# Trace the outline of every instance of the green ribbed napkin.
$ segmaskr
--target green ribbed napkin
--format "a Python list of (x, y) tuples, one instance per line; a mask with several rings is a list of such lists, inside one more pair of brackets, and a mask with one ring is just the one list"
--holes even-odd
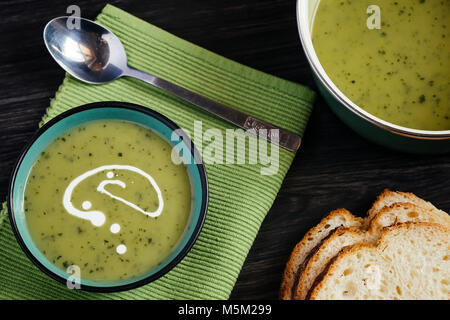
[[(13, 299), (228, 299), (245, 259), (263, 220), (274, 200), (295, 154), (279, 148), (279, 169), (276, 175), (260, 175), (261, 165), (239, 165), (207, 164), (206, 168), (210, 187), (210, 201), (205, 224), (193, 248), (177, 266), (163, 277), (152, 283), (130, 291), (109, 294), (91, 293), (69, 289), (46, 276), (31, 263), (17, 244), (7, 217), (7, 210), (4, 203), (0, 216), (0, 298)], [(302, 135), (308, 120), (315, 94), (303, 86), (283, 80), (236, 63), (176, 37), (108, 4), (96, 20), (114, 32), (124, 44), (131, 66), (149, 72), (213, 99), (296, 133)], [(79, 105), (97, 101), (124, 101), (147, 106), (167, 116), (181, 127), (193, 132), (194, 120), (202, 120), (203, 131), (214, 127), (224, 132), (233, 126), (143, 82), (129, 78), (123, 78), (104, 85), (86, 85), (67, 75), (43, 117), (43, 123), (62, 112)]]

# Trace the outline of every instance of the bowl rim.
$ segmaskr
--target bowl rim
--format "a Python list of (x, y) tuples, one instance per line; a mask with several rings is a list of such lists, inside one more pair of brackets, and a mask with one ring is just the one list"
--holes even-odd
[[(366, 121), (382, 129), (391, 133), (407, 137), (422, 140), (450, 140), (450, 130), (438, 130), (438, 131), (414, 129), (394, 124), (377, 117), (366, 111), (354, 103), (341, 92), (328, 76), (321, 64), (317, 56), (311, 39), (309, 30), (312, 26), (309, 25), (308, 16), (309, 13), (306, 6), (309, 6), (309, 0), (297, 0), (296, 8), (297, 26), (303, 50), (311, 68), (316, 76), (332, 96), (342, 105), (350, 111)], [(315, 15), (320, 0), (315, 6), (313, 15)]]
[(201, 159), (201, 155), (187, 134), (180, 127), (167, 117), (152, 109), (132, 103), (116, 101), (102, 101), (82, 105), (72, 108), (54, 117), (37, 130), (27, 142), (25, 146), (21, 151), (10, 176), (7, 193), (7, 202), (8, 214), (14, 235), (21, 248), (29, 259), (42, 271), (47, 275), (62, 284), (66, 285), (69, 276), (64, 278), (56, 274), (41, 263), (33, 254), (23, 240), (16, 223), (13, 207), (13, 189), (17, 174), (26, 154), (39, 137), (51, 127), (59, 121), (77, 113), (95, 109), (110, 108), (125, 109), (142, 113), (147, 116), (152, 117), (166, 125), (169, 129), (174, 130), (183, 134), (183, 141), (191, 146), (191, 154), (195, 159), (201, 183), (202, 195), (202, 200), (198, 219), (193, 226), (193, 231), (187, 242), (177, 255), (171, 260), (160, 270), (155, 273), (136, 281), (121, 285), (101, 286), (96, 286), (81, 284), (80, 290), (92, 292), (101, 292), (105, 293), (123, 291), (133, 289), (144, 285), (154, 281), (166, 274), (176, 266), (187, 254), (191, 250), (199, 235), (203, 227), (208, 207), (209, 199), (209, 186), (205, 167)]

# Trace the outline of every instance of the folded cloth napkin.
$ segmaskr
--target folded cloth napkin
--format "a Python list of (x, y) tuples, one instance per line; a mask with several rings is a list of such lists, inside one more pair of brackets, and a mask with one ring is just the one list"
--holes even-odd
[[(204, 226), (194, 246), (185, 258), (167, 274), (154, 282), (136, 289), (115, 293), (93, 293), (69, 289), (48, 277), (31, 263), (19, 247), (12, 232), (7, 216), (7, 209), (4, 203), (0, 216), (0, 298), (9, 299), (228, 299), (246, 257), (264, 218), (272, 204), (295, 154), (279, 148), (279, 165), (277, 173), (272, 175), (261, 175), (261, 169), (268, 166), (263, 164), (206, 164), (210, 193), (209, 207)], [(115, 33), (123, 42), (131, 66), (161, 77), (198, 93), (298, 134), (302, 135), (308, 120), (315, 94), (307, 88), (252, 69), (222, 57), (172, 35), (113, 6), (107, 5), (96, 20)], [(87, 85), (67, 75), (45, 114), (42, 123), (75, 106), (98, 101), (125, 101), (149, 107), (167, 116), (184, 129), (194, 132), (194, 121), (202, 121), (202, 131), (215, 127), (223, 132), (233, 126), (175, 97), (136, 79), (124, 78), (102, 85)], [(205, 141), (203, 147), (211, 142)]]

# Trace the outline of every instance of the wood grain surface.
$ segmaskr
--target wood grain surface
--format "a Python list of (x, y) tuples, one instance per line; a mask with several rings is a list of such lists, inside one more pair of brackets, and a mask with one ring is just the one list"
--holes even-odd
[[(386, 188), (413, 192), (450, 213), (450, 155), (430, 156), (408, 155), (389, 150), (366, 141), (348, 128), (332, 113), (320, 96), (317, 101), (300, 150), (248, 256), (231, 296), (234, 299), (276, 299), (285, 262), (297, 241), (330, 210), (340, 207), (344, 207), (359, 215), (363, 215), (379, 192)], [(149, 22), (185, 39), (231, 59), (271, 74), (315, 88), (309, 68), (298, 38), (294, 0), (211, 0), (193, 1), (171, 0), (112, 0), (111, 3)], [(65, 74), (50, 57), (42, 41), (42, 30), (48, 20), (65, 14), (67, 6), (74, 4), (80, 6), (83, 17), (93, 19), (105, 5), (106, 1), (50, 1), (21, 0), (0, 2), (0, 199), (5, 199), (10, 172), (16, 159), (27, 140), (37, 128), (40, 119)]]

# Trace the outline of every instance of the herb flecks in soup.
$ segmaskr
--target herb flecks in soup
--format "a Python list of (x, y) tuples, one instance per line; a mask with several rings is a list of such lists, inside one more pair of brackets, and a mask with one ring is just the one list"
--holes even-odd
[[(450, 11), (450, 0), (403, 0), (399, 1), (387, 0), (366, 1), (360, 0), (321, 0), (314, 20), (312, 40), (320, 62), (328, 75), (338, 88), (353, 102), (375, 116), (398, 125), (416, 129), (431, 130), (450, 130), (450, 125), (450, 27), (449, 23)], [(380, 29), (368, 29), (367, 22), (371, 15), (365, 12), (370, 5), (377, 5), (380, 9)]]
[(64, 270), (71, 265), (80, 266), (82, 279), (97, 281), (115, 281), (128, 279), (147, 273), (169, 256), (184, 233), (191, 211), (191, 191), (189, 177), (184, 165), (175, 165), (171, 160), (171, 145), (149, 129), (129, 122), (111, 120), (99, 122), (92, 122), (74, 129), (59, 137), (47, 147), (37, 160), (28, 177), (25, 193), (25, 209), (27, 224), (33, 239), (39, 249), (55, 265)]

